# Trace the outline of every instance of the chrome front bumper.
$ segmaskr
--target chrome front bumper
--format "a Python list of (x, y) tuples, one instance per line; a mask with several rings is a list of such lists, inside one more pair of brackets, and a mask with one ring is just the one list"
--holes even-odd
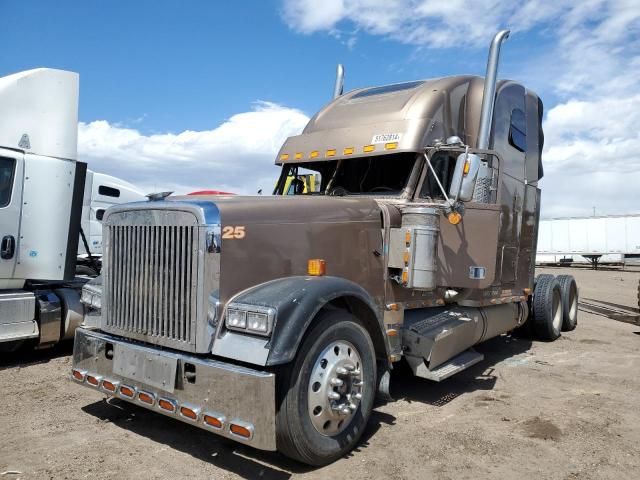
[(275, 374), (191, 355), (144, 346), (101, 332), (78, 328), (76, 332), (73, 359), (72, 379), (76, 382), (110, 396), (115, 397), (172, 417), (228, 438), (265, 450), (275, 450)]

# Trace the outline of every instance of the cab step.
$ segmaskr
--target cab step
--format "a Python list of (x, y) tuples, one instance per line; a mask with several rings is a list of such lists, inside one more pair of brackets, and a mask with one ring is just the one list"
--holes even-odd
[(416, 376), (427, 379), (432, 381), (439, 382), (456, 374), (476, 364), (484, 359), (484, 355), (471, 348), (461, 353), (433, 370), (429, 370), (426, 366), (424, 362), (414, 362), (413, 366), (410, 360), (409, 362)]

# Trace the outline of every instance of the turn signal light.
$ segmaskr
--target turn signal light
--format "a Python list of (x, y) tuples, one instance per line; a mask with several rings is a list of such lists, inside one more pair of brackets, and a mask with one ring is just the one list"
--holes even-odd
[(231, 424), (230, 427), (230, 431), (234, 434), (243, 438), (248, 439), (251, 437), (251, 430), (247, 427), (236, 424)]
[(321, 259), (308, 259), (308, 275), (313, 276), (322, 276), (326, 274), (326, 264), (325, 260)]
[(223, 425), (222, 421), (219, 419), (215, 417), (208, 415), (204, 415), (204, 422), (208, 425), (215, 428), (220, 429), (222, 429)]
[(112, 382), (105, 380), (103, 380), (102, 384), (102, 388), (107, 391), (111, 392), (115, 392), (116, 391), (116, 387)]
[(84, 374), (78, 370), (74, 370), (76, 369), (72, 370), (72, 374), (73, 378), (79, 381), (84, 381)]
[(126, 386), (121, 386), (119, 391), (121, 395), (127, 398), (133, 398), (135, 394), (134, 389), (130, 387)]
[(450, 212), (447, 217), (448, 220), (450, 224), (455, 225), (459, 224), (461, 222), (462, 218), (461, 214), (457, 212), (453, 211), (455, 212)]
[(97, 387), (99, 384), (99, 379), (94, 376), (93, 376), (90, 375), (86, 377), (87, 384), (88, 382), (90, 385), (95, 386)]
[(144, 392), (139, 392), (138, 395), (138, 400), (142, 402), (143, 403), (151, 405), (154, 403), (154, 398), (151, 394)]
[(197, 414), (193, 409), (183, 406), (180, 409), (180, 413), (182, 416), (191, 420), (196, 420), (198, 415)]

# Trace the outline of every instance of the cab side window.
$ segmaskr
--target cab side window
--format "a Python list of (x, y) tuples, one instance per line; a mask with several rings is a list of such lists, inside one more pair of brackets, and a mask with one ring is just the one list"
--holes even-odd
[(15, 159), (3, 157), (0, 157), (0, 208), (6, 207), (10, 203), (12, 191), (15, 166)]
[(101, 195), (113, 197), (117, 198), (120, 197), (120, 190), (112, 187), (101, 185), (100, 185), (98, 189), (98, 193)]
[(524, 112), (520, 109), (516, 108), (511, 111), (511, 116), (509, 134), (509, 144), (521, 152), (526, 152), (526, 120)]

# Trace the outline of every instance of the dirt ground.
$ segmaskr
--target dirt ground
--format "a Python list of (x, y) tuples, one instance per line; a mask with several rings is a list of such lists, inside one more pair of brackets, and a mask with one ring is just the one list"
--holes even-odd
[(215, 479), (221, 478), (274, 479), (302, 478), (437, 479), (491, 478), (496, 479), (640, 479), (640, 320), (637, 309), (636, 292), (640, 271), (605, 270), (596, 272), (583, 268), (543, 269), (544, 273), (571, 273), (577, 278), (581, 296), (578, 329), (549, 344), (501, 336), (478, 347), (486, 360), (439, 384), (398, 374), (392, 380), (392, 393), (398, 401), (376, 407), (361, 444), (352, 454), (323, 469), (309, 469), (274, 453), (261, 452), (239, 445), (185, 424), (120, 401), (105, 402), (98, 393), (68, 381), (71, 347), (67, 344), (52, 350), (7, 356), (0, 359), (0, 479), (172, 478)]

